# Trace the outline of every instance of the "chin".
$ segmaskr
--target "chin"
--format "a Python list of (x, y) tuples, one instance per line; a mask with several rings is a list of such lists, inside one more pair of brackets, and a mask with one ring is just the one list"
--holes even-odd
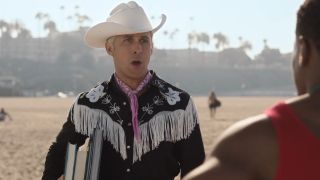
[(131, 77), (131, 79), (138, 80), (140, 80), (144, 78), (145, 77), (145, 73), (135, 73), (137, 74), (133, 74), (129, 77)]
[(147, 74), (148, 70), (143, 69), (145, 70), (137, 70), (137, 69), (133, 71), (132, 76), (141, 77), (143, 77)]
[(295, 76), (294, 80), (296, 88), (297, 94), (298, 95), (302, 95), (306, 93), (307, 93), (306, 85), (305, 84), (303, 79), (301, 78), (299, 78), (298, 74), (295, 74)]
[(298, 88), (297, 86), (297, 95), (299, 96), (307, 93), (307, 90), (304, 88)]

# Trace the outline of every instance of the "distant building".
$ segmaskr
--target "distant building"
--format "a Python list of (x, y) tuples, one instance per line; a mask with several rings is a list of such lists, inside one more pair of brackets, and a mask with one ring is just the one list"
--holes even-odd
[(4, 57), (22, 59), (37, 60), (41, 59), (42, 60), (52, 61), (56, 58), (58, 54), (58, 50), (56, 44), (56, 42), (49, 38), (0, 38), (0, 47), (1, 45), (0, 57)]
[(87, 28), (84, 27), (77, 31), (50, 34), (50, 36), (37, 38), (27, 37), (14, 38), (10, 37), (0, 37), (0, 58), (3, 57), (22, 59), (36, 60), (47, 61), (52, 62), (56, 60), (59, 55), (64, 49), (64, 47), (61, 47), (61, 44), (65, 44), (64, 39), (66, 36), (80, 41), (82, 43), (83, 36)]
[(18, 83), (17, 79), (14, 77), (6, 76), (8, 77), (2, 76), (4, 77), (0, 77), (0, 96), (17, 96), (21, 95), (21, 93), (17, 87)]
[(3, 88), (11, 88), (15, 87), (17, 83), (17, 79), (14, 77), (0, 77), (0, 87)]

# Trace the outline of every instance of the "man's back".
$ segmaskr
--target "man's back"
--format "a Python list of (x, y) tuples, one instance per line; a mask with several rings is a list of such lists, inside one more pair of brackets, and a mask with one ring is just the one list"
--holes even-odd
[[(266, 112), (271, 119), (275, 130), (277, 135), (278, 153), (278, 159), (276, 175), (275, 180), (288, 179), (304, 179), (313, 180), (320, 179), (320, 175), (318, 172), (318, 167), (320, 167), (320, 138), (316, 137), (314, 133), (310, 131), (306, 125), (304, 120), (299, 118), (311, 113), (310, 112), (299, 109), (300, 104), (306, 104), (303, 102), (295, 102), (294, 104), (288, 105), (284, 103), (280, 103), (271, 109)], [(296, 106), (296, 113), (292, 108)], [(302, 113), (298, 114), (300, 110)], [(317, 131), (320, 132), (320, 129)]]
[(242, 121), (228, 129), (218, 142), (213, 152), (212, 157), (215, 161), (207, 163), (191, 173), (189, 177), (195, 177), (192, 179), (213, 179), (217, 180), (222, 179), (260, 179), (264, 180), (281, 179), (288, 179), (292, 180), (297, 179), (320, 179), (319, 169), (320, 165), (320, 113), (319, 109), (320, 105), (320, 73), (319, 69), (320, 65), (320, 0), (306, 0), (301, 6), (297, 13), (297, 20), (295, 50), (293, 54), (293, 74), (297, 92), (299, 96), (275, 107), (267, 112), (267, 116), (263, 115)]

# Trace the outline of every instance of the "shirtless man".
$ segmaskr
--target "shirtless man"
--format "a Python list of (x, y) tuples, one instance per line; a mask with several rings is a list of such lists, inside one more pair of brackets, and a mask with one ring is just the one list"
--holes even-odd
[(242, 121), (234, 125), (226, 131), (223, 134), (218, 140), (214, 148), (212, 153), (206, 162), (186, 176), (185, 180), (295, 180), (320, 180), (320, 76), (320, 0), (307, 0), (300, 8), (297, 15), (296, 38), (293, 65), (295, 83), (297, 88), (298, 96), (280, 103), (269, 109), (263, 114)]

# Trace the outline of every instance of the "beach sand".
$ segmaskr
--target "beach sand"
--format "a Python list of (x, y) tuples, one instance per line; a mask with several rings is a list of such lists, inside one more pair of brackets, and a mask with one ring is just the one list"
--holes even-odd
[[(45, 98), (0, 98), (0, 107), (4, 107), (12, 117), (13, 121), (0, 122), (0, 180), (36, 180), (41, 178), (46, 155), (49, 147), (54, 140), (66, 119), (67, 114), (74, 98), (66, 98), (64, 99), (53, 97)], [(221, 97), (222, 107), (218, 109), (215, 119), (210, 119), (209, 115), (209, 111), (207, 107), (207, 97), (193, 97), (198, 111), (200, 125), (205, 146), (206, 153), (209, 153), (217, 136), (225, 129), (232, 124), (237, 121), (244, 118), (261, 113), (266, 108), (274, 104), (278, 101), (285, 98), (281, 97)]]

